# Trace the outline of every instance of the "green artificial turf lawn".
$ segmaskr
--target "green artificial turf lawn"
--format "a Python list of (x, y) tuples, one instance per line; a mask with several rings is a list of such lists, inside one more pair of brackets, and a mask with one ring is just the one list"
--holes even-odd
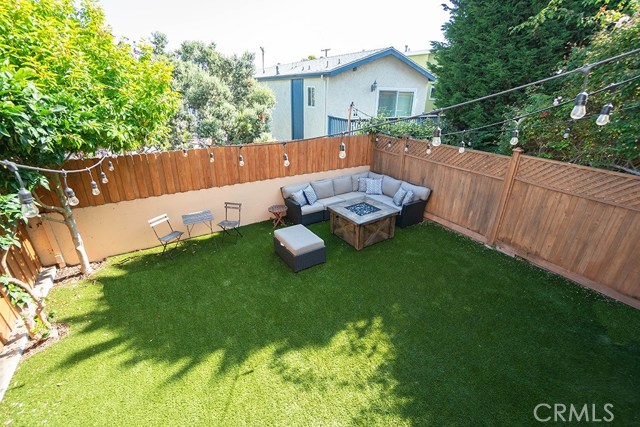
[[(244, 238), (219, 244), (220, 235), (188, 242), (174, 259), (157, 256), (158, 249), (115, 257), (91, 279), (53, 289), (48, 305), (56, 314), (56, 321), (70, 324), (70, 334), (56, 345), (22, 362), (0, 407), (0, 421), (22, 426), (50, 425), (55, 426), (424, 426), (541, 425), (533, 417), (534, 407), (540, 403), (588, 406), (598, 419), (608, 415), (602, 407), (610, 402), (615, 419), (610, 425), (640, 425), (640, 311), (615, 302), (551, 274), (487, 248), (431, 223), (396, 230), (395, 238), (358, 251), (328, 232), (328, 222), (308, 226), (327, 243), (327, 263), (294, 274), (273, 251), (271, 223), (266, 222), (243, 227)], [(553, 415), (550, 410), (541, 410), (540, 416)]]

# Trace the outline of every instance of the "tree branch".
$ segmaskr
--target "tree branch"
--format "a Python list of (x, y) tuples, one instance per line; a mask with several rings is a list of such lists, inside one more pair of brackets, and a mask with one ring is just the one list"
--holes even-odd
[(640, 171), (635, 169), (632, 169), (620, 166), (614, 164), (610, 164), (612, 165), (608, 165), (613, 169), (615, 169), (620, 170), (633, 175), (640, 176)]
[(37, 193), (33, 192), (34, 197), (40, 206), (49, 211), (59, 213), (63, 215), (64, 215), (65, 212), (63, 208), (58, 207), (44, 204), (41, 199), (37, 194)]
[(65, 224), (66, 226), (66, 222), (63, 220), (53, 218), (49, 216), (43, 215), (41, 215), (41, 218), (45, 219), (52, 222), (56, 222), (58, 223)]

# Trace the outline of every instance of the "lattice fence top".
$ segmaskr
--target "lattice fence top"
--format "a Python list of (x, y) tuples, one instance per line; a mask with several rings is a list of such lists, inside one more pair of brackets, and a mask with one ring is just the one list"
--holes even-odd
[(503, 156), (466, 149), (464, 153), (459, 153), (457, 147), (446, 145), (441, 145), (437, 147), (431, 146), (431, 153), (427, 154), (429, 142), (424, 140), (404, 139), (383, 136), (379, 136), (377, 141), (374, 140), (374, 149), (387, 154), (396, 155), (404, 154), (405, 155), (439, 163), (497, 178), (504, 178), (510, 159), (508, 156)]
[(379, 136), (374, 139), (374, 149), (385, 152), (390, 154), (399, 155), (404, 148), (404, 144), (405, 140), (401, 140), (397, 138), (383, 136)]
[(601, 170), (547, 160), (533, 157), (523, 156), (516, 175), (516, 179), (525, 180), (529, 182), (568, 193), (586, 197), (607, 203), (640, 211), (640, 177), (629, 176), (618, 173)]

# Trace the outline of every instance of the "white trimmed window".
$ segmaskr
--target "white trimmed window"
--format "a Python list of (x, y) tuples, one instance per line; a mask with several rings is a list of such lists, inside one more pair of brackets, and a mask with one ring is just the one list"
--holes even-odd
[(381, 115), (385, 117), (401, 117), (410, 116), (412, 112), (413, 101), (414, 97), (414, 92), (410, 91), (390, 90), (379, 90), (378, 107), (378, 115)]
[(315, 107), (315, 87), (311, 86), (310, 86), (308, 87), (307, 88), (307, 106), (310, 107)]
[(435, 94), (436, 91), (435, 86), (431, 86), (429, 92), (429, 98), (430, 100), (434, 100), (436, 99)]

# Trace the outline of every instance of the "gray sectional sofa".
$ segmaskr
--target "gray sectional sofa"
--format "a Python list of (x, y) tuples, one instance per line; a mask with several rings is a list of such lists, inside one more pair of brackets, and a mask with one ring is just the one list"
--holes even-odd
[[(365, 197), (377, 200), (390, 206), (399, 212), (396, 221), (396, 226), (403, 227), (422, 222), (427, 200), (431, 193), (431, 189), (423, 186), (419, 186), (384, 175), (371, 172), (362, 172), (357, 174), (342, 176), (335, 178), (301, 183), (281, 187), (282, 196), (288, 209), (286, 216), (295, 224), (301, 224), (305, 225), (329, 219), (328, 205), (350, 200), (359, 200)], [(374, 190), (367, 192), (359, 180), (366, 178), (375, 179), (382, 179), (381, 194), (371, 194), (378, 192)], [(294, 197), (300, 198), (300, 191), (309, 187), (310, 185), (318, 199), (310, 205), (306, 197), (300, 202), (296, 201)], [(413, 193), (413, 200), (404, 203), (396, 204), (393, 199), (398, 193), (399, 188)]]

